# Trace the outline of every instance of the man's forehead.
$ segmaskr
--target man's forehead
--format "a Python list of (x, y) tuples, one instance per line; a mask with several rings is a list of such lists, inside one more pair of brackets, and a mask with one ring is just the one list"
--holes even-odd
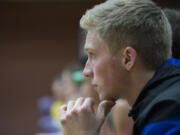
[(100, 42), (99, 41), (97, 37), (97, 36), (96, 32), (92, 31), (88, 31), (86, 38), (85, 47), (84, 45), (84, 50), (87, 50), (91, 49), (89, 50), (93, 49), (97, 49), (99, 45)]

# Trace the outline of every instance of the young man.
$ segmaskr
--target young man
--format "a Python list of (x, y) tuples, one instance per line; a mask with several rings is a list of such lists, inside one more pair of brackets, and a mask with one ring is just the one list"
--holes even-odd
[(171, 53), (172, 40), (171, 38), (172, 34), (170, 25), (162, 10), (149, 0), (109, 0), (89, 10), (86, 13), (81, 19), (80, 23), (81, 27), (87, 30), (87, 34), (85, 46), (85, 50), (88, 55), (88, 59), (84, 71), (84, 76), (92, 81), (91, 83), (98, 93), (101, 100), (102, 100), (97, 109), (97, 111), (93, 109), (93, 100), (89, 98), (85, 99), (81, 98), (75, 101), (71, 101), (66, 105), (59, 109), (60, 120), (61, 126), (65, 135), (98, 135), (101, 126), (107, 114), (118, 98), (126, 98), (133, 107), (129, 114), (134, 119), (133, 135), (179, 135), (180, 133), (180, 62), (174, 59), (170, 59)]

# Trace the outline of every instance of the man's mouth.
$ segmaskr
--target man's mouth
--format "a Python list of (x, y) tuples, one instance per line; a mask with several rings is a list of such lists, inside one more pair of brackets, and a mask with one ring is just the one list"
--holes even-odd
[(93, 89), (97, 91), (98, 85), (96, 84), (92, 84), (93, 88)]

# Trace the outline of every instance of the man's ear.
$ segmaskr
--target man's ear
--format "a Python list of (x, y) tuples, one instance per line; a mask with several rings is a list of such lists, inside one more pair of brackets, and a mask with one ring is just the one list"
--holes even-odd
[(136, 56), (137, 54), (135, 49), (129, 46), (128, 46), (124, 48), (122, 53), (123, 55), (122, 59), (122, 63), (126, 70), (129, 71), (131, 70), (134, 65), (136, 60)]

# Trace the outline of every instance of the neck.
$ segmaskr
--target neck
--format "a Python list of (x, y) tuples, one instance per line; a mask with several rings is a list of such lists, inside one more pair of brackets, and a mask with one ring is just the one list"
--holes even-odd
[(137, 68), (140, 70), (136, 70), (136, 71), (132, 73), (132, 83), (131, 87), (132, 85), (131, 89), (132, 93), (131, 94), (131, 99), (129, 99), (130, 104), (133, 105), (137, 97), (140, 93), (147, 83), (153, 76), (155, 71), (144, 69), (146, 68), (139, 68), (141, 69)]

